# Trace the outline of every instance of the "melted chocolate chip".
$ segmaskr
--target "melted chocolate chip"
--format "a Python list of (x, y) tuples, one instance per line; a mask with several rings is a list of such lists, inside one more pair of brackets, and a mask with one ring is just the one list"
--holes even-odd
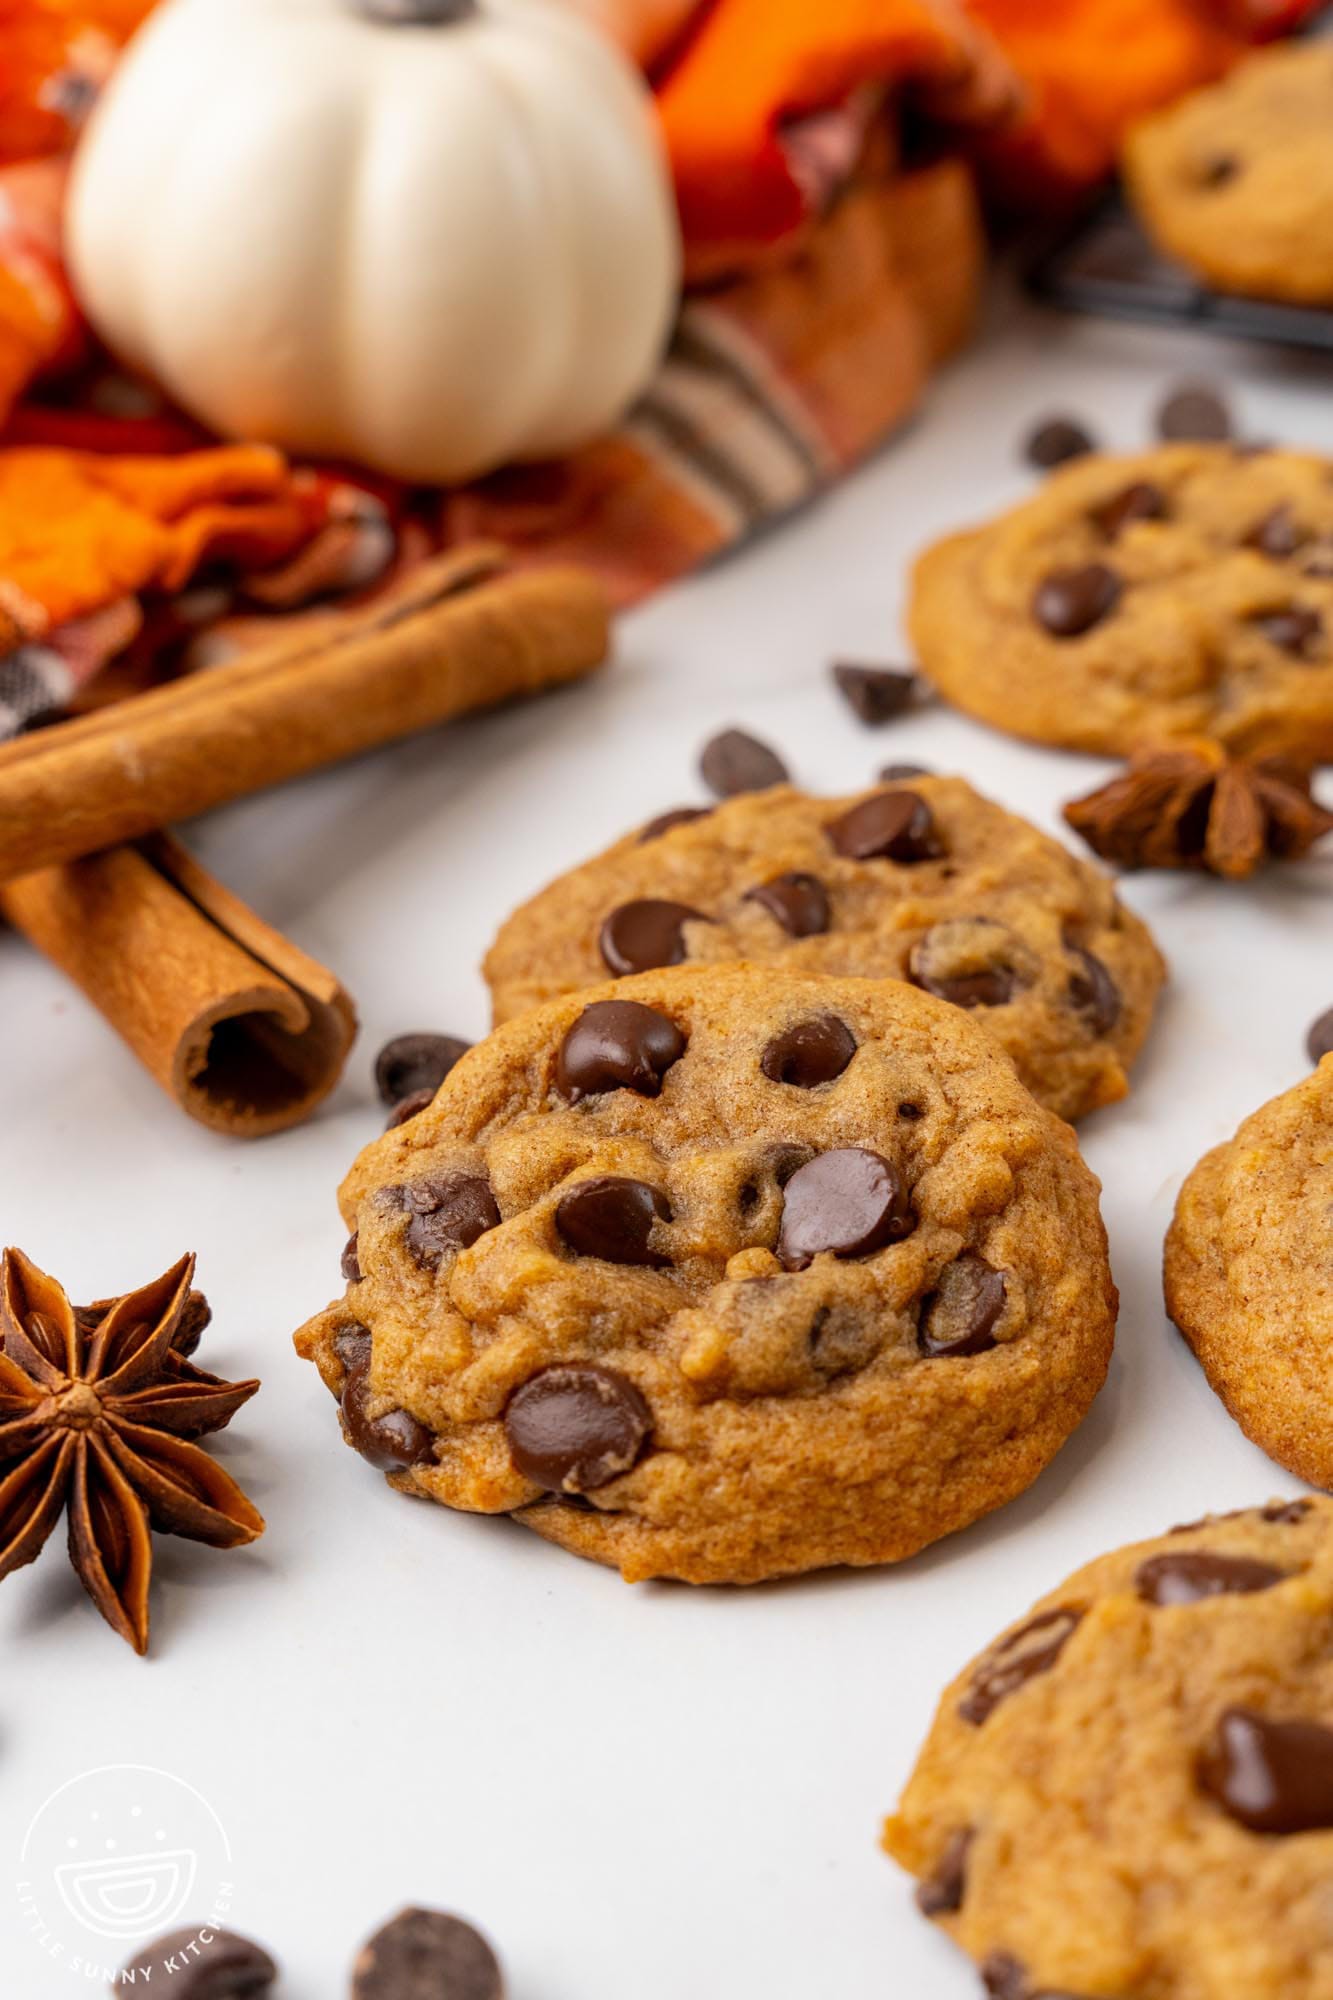
[(1092, 437), (1083, 425), (1067, 417), (1059, 416), (1044, 420), (1029, 433), (1024, 446), (1024, 456), (1031, 465), (1040, 470), (1048, 470), (1089, 453), (1095, 448)]
[(691, 823), (708, 816), (710, 808), (683, 807), (669, 810), (659, 815), (644, 826), (638, 836), (639, 845), (649, 843), (679, 826)]
[(430, 1089), (424, 1089), (410, 1095), (395, 1105), (386, 1123), (385, 1131), (394, 1130), (418, 1115), (433, 1103), (435, 1092)]
[(1278, 1720), (1244, 1707), (1232, 1707), (1222, 1714), (1215, 1734), (1198, 1759), (1199, 1784), (1239, 1823), (1257, 1833), (1288, 1835), (1333, 1827), (1333, 1729), (1320, 1722), (1302, 1719)]
[(1249, 622), (1273, 645), (1293, 655), (1306, 655), (1312, 651), (1324, 632), (1320, 614), (1309, 607), (1294, 605), (1254, 616)]
[(765, 789), (788, 781), (789, 773), (784, 763), (771, 748), (740, 729), (730, 729), (720, 733), (705, 746), (700, 758), (700, 772), (709, 789), (722, 798)]
[(1247, 545), (1276, 560), (1288, 559), (1303, 546), (1308, 538), (1305, 532), (1296, 521), (1290, 506), (1284, 503), (1275, 508), (1255, 527), (1247, 538)]
[(503, 2000), (504, 1982), (499, 1964), (489, 1944), (470, 1924), (450, 1915), (412, 1907), (401, 1912), (370, 1939), (359, 1954), (352, 1973), (351, 2000)]
[(963, 1827), (952, 1836), (932, 1873), (921, 1881), (916, 1892), (916, 1903), (923, 1915), (932, 1917), (959, 1912), (963, 1904), (966, 1887), (966, 1867), (970, 1848), (975, 1837), (975, 1829)]
[(555, 1225), (562, 1238), (576, 1253), (617, 1264), (662, 1267), (672, 1260), (652, 1249), (650, 1239), (654, 1221), (671, 1222), (673, 1212), (663, 1191), (629, 1177), (607, 1176), (580, 1182), (560, 1199), (555, 1212)]
[(834, 1015), (822, 1015), (793, 1025), (773, 1038), (764, 1049), (760, 1065), (763, 1073), (770, 1081), (804, 1089), (810, 1089), (834, 1080), (846, 1070), (857, 1050), (856, 1040), (844, 1022)]
[(667, 1016), (638, 1002), (612, 1000), (590, 1005), (564, 1036), (556, 1061), (556, 1086), (569, 1103), (619, 1088), (627, 1088), (648, 1099), (659, 1096), (664, 1075), (686, 1050), (685, 1036)]
[(362, 1273), (359, 1261), (359, 1234), (354, 1232), (348, 1239), (341, 1256), (341, 1271), (344, 1278), (348, 1283), (357, 1283), (361, 1281)]
[(963, 1008), (989, 1007), (1007, 1004), (1029, 981), (1020, 975), (1014, 962), (1016, 939), (1009, 927), (990, 918), (957, 918), (936, 925), (919, 940), (909, 955), (907, 972), (910, 982), (937, 997)]
[(341, 1398), (341, 1410), (346, 1437), (353, 1448), (375, 1468), (387, 1471), (400, 1470), (433, 1460), (433, 1438), (431, 1433), (405, 1410), (395, 1408), (373, 1418), (369, 1412), (371, 1394), (368, 1368), (349, 1372)]
[(977, 1671), (959, 1705), (959, 1714), (969, 1723), (980, 1727), (1001, 1703), (1034, 1678), (1052, 1669), (1081, 1621), (1083, 1611), (1070, 1608), (1058, 1608), (1039, 1615), (1000, 1643)]
[(1159, 408), (1157, 420), (1159, 434), (1163, 439), (1179, 441), (1222, 441), (1231, 437), (1232, 425), (1229, 410), (1223, 398), (1207, 383), (1183, 383), (1170, 393)]
[(359, 1322), (349, 1321), (342, 1326), (335, 1335), (333, 1341), (334, 1350), (344, 1369), (350, 1373), (356, 1369), (368, 1367), (371, 1355), (372, 1339), (369, 1329)]
[(709, 921), (696, 909), (673, 901), (661, 899), (639, 899), (619, 906), (604, 920), (599, 937), (599, 950), (606, 965), (616, 977), (679, 964), (686, 956), (684, 926), (690, 921)]
[(467, 1249), (484, 1234), (499, 1225), (502, 1217), (487, 1179), (473, 1174), (425, 1179), (402, 1188), (400, 1199), (412, 1214), (405, 1235), (406, 1247), (421, 1270), (437, 1271), (446, 1258)]
[(1071, 1005), (1086, 1017), (1094, 1034), (1104, 1036), (1110, 1033), (1118, 1023), (1122, 1009), (1122, 1000), (1118, 987), (1102, 960), (1085, 948), (1066, 939), (1066, 947), (1080, 963), (1080, 970), (1070, 976), (1068, 994)]
[(1157, 1606), (1179, 1606), (1226, 1594), (1248, 1594), (1264, 1591), (1286, 1580), (1287, 1572), (1256, 1559), (1199, 1549), (1159, 1555), (1140, 1564), (1135, 1574), (1135, 1586), (1140, 1599)]
[(929, 807), (919, 795), (911, 790), (893, 789), (872, 794), (824, 829), (837, 853), (854, 860), (882, 858), (906, 864), (939, 858), (945, 852)]
[(917, 1341), (923, 1353), (931, 1357), (975, 1355), (995, 1348), (994, 1329), (1005, 1308), (1007, 1289), (1005, 1276), (974, 1251), (964, 1251), (941, 1272), (936, 1288), (922, 1300)]
[(866, 1149), (848, 1148), (818, 1154), (794, 1173), (785, 1188), (782, 1220), (775, 1254), (788, 1271), (805, 1269), (819, 1253), (828, 1252), (845, 1259), (867, 1255), (910, 1234), (917, 1222), (898, 1171), (882, 1156)]
[(1161, 488), (1149, 481), (1136, 481), (1128, 485), (1109, 500), (1093, 510), (1093, 520), (1107, 538), (1114, 541), (1126, 527), (1138, 522), (1164, 519), (1167, 514), (1167, 500)]
[(747, 892), (745, 900), (757, 902), (770, 913), (789, 935), (800, 937), (827, 933), (830, 923), (830, 905), (827, 891), (817, 877), (808, 873), (792, 872), (781, 875)]
[(504, 1422), (515, 1466), (525, 1477), (548, 1492), (592, 1492), (631, 1469), (644, 1450), (651, 1428), (651, 1410), (639, 1389), (619, 1372), (593, 1363), (558, 1364), (541, 1371), (520, 1387), (509, 1400)]
[(168, 1984), (174, 2000), (256, 2000), (270, 1991), (278, 1977), (278, 1967), (270, 1954), (254, 1941), (225, 1930), (213, 1930), (205, 1943), (197, 1925), (169, 1933), (140, 1948), (121, 1970), (114, 1991), (148, 1988), (154, 1976)]
[(428, 1033), (411, 1033), (396, 1037), (382, 1048), (375, 1062), (375, 1082), (382, 1101), (396, 1111), (404, 1100), (424, 1092), (433, 1096), (446, 1076), (472, 1044), (451, 1035)]
[(1120, 577), (1106, 565), (1095, 563), (1073, 568), (1063, 568), (1050, 572), (1037, 587), (1032, 600), (1032, 612), (1036, 621), (1054, 638), (1071, 638), (1081, 636), (1099, 624), (1115, 607), (1123, 588)]
[(880, 726), (902, 715), (914, 704), (918, 690), (918, 681), (913, 672), (840, 663), (833, 666), (832, 674), (839, 691), (859, 721), (868, 726)]

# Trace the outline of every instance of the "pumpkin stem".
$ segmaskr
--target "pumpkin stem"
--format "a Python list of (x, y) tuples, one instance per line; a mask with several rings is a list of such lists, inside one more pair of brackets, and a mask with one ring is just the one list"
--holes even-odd
[(354, 0), (360, 11), (370, 20), (387, 24), (410, 25), (444, 25), (462, 21), (479, 13), (478, 0)]

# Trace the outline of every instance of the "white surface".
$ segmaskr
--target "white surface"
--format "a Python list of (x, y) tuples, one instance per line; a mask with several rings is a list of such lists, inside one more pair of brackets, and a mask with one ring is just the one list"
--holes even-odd
[(896, 629), (907, 559), (923, 541), (1027, 491), (1017, 442), (1032, 418), (1067, 407), (1120, 447), (1143, 441), (1163, 382), (1199, 365), (1229, 376), (1246, 431), (1333, 447), (1328, 371), (1161, 334), (1024, 316), (1012, 310), (942, 383), (913, 431), (818, 508), (625, 622), (619, 666), (595, 686), (424, 740), (214, 817), (190, 838), (226, 881), (343, 974), (363, 1007), (364, 1035), (334, 1106), (310, 1128), (249, 1148), (189, 1128), (81, 1001), (12, 937), (0, 938), (3, 1029), (2, 1229), (83, 1297), (143, 1281), (191, 1245), (217, 1314), (200, 1359), (266, 1385), (218, 1447), (271, 1522), (254, 1550), (224, 1555), (159, 1540), (151, 1658), (142, 1663), (103, 1626), (66, 1568), (61, 1537), (0, 1592), (0, 1992), (13, 2000), (53, 2000), (80, 1989), (23, 1932), (10, 1882), (24, 1825), (54, 1787), (99, 1763), (162, 1765), (203, 1790), (232, 1836), (238, 1927), (268, 1941), (286, 1964), (285, 2000), (338, 2000), (357, 1940), (409, 1897), (464, 1912), (494, 1932), (517, 2000), (811, 2000), (974, 2000), (975, 1975), (913, 1911), (908, 1884), (875, 1844), (947, 1677), (1034, 1597), (1094, 1553), (1199, 1513), (1293, 1488), (1241, 1438), (1162, 1316), (1160, 1245), (1182, 1174), (1244, 1114), (1301, 1076), (1307, 1021), (1333, 999), (1329, 859), (1236, 888), (1182, 877), (1129, 880), (1125, 896), (1156, 923), (1175, 976), (1130, 1099), (1082, 1128), (1087, 1155), (1101, 1176), (1123, 1312), (1113, 1377), (1081, 1432), (1026, 1498), (904, 1567), (734, 1593), (628, 1587), (512, 1526), (405, 1503), (339, 1443), (332, 1401), (289, 1346), (292, 1328), (339, 1290), (335, 1181), (382, 1118), (368, 1079), (373, 1052), (390, 1033), (426, 1025), (477, 1034), (486, 1022), (477, 962), (495, 924), (521, 896), (650, 813), (696, 796), (695, 753), (714, 727), (744, 722), (781, 747), (811, 789), (852, 789), (897, 758), (953, 768), (1054, 831), (1059, 803), (1097, 781), (1101, 765), (1018, 745), (944, 711), (867, 733), (829, 690), (829, 659), (902, 657)]

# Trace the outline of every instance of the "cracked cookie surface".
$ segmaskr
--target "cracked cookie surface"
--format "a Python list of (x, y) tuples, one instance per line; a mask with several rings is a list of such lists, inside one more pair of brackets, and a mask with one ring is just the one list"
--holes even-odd
[(530, 1010), (462, 1057), (427, 1108), (365, 1149), (340, 1192), (350, 1243), (347, 1293), (296, 1336), (341, 1404), (345, 1435), (404, 1490), (470, 1511), (509, 1513), (547, 1538), (641, 1578), (743, 1583), (827, 1565), (896, 1561), (1025, 1490), (1084, 1415), (1109, 1365), (1115, 1307), (1096, 1187), (1067, 1127), (1033, 1101), (1002, 1054), (964, 1011), (896, 982), (812, 979), (735, 965), (650, 972)]
[(1206, 1520), (1093, 1561), (1021, 1619), (949, 1686), (884, 1844), (919, 1881), (917, 1901), (980, 1964), (994, 2000), (1331, 2000), (1333, 1985), (1333, 1503), (1303, 1499)]
[(742, 959), (800, 973), (905, 979), (963, 1008), (1006, 1049), (1037, 1099), (1070, 1120), (1126, 1094), (1128, 1070), (1146, 1036), (1165, 968), (1146, 926), (1120, 903), (1109, 877), (957, 778), (924, 776), (849, 798), (818, 798), (785, 786), (748, 794), (658, 831), (654, 821), (551, 884), (507, 919), (485, 961), (497, 1021), (657, 959), (704, 965)]
[(916, 566), (910, 621), (923, 672), (954, 705), (1011, 734), (1077, 749), (1113, 753), (1187, 736), (1211, 736), (1239, 753), (1286, 752), (1307, 765), (1333, 757), (1333, 464), (1323, 456), (1279, 449), (1253, 451), (1226, 444), (1177, 444), (1130, 456), (1089, 455), (1054, 473), (1034, 496), (986, 526), (949, 537), (926, 551)]

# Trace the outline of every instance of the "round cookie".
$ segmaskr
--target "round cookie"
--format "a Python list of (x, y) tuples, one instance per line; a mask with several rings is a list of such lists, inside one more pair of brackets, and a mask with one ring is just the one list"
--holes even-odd
[(1228, 444), (1176, 444), (1129, 456), (1087, 456), (1055, 472), (1034, 496), (987, 526), (947, 538), (926, 551), (916, 566), (910, 623), (922, 670), (954, 705), (1011, 734), (1082, 750), (1115, 753), (1184, 736), (1211, 736), (1239, 754), (1285, 751), (1306, 765), (1333, 758), (1333, 462), (1310, 452), (1241, 449)]
[(1165, 1245), (1165, 1289), (1168, 1312), (1196, 1353), (1210, 1382), (1246, 1434), (1276, 1461), (1316, 1485), (1333, 1490), (1333, 1056), (1327, 1056), (1307, 1079), (1262, 1107), (1242, 1124), (1234, 1138), (1207, 1154), (1184, 1182)]
[(896, 1561), (1025, 1490), (1084, 1415), (1108, 1368), (1116, 1306), (1094, 1181), (1065, 1125), (1035, 1103), (995, 1044), (960, 1010), (896, 982), (808, 979), (736, 965), (657, 971), (559, 1000), (514, 1020), (460, 1059), (428, 1108), (366, 1148), (340, 1192), (351, 1241), (347, 1293), (296, 1336), (341, 1404), (345, 1435), (406, 1491), (474, 1512), (506, 1513), (573, 1551), (619, 1567), (625, 1577), (744, 1583), (829, 1565)]
[(506, 921), (484, 962), (497, 1021), (620, 972), (678, 959), (702, 965), (741, 959), (808, 974), (906, 979), (964, 1008), (1004, 1046), (1037, 1099), (1070, 1120), (1126, 1094), (1128, 1069), (1145, 1038), (1165, 969), (1146, 926), (1120, 903), (1107, 876), (956, 778), (926, 777), (842, 800), (816, 798), (784, 786), (744, 795), (660, 829), (655, 821), (551, 884)]
[(1333, 302), (1333, 43), (1324, 41), (1272, 49), (1244, 63), (1222, 82), (1190, 94), (1135, 126), (1126, 142), (1123, 164), (1130, 199), (1158, 243), (1220, 290), (1316, 306)]
[(979, 1963), (992, 2000), (1328, 2000), (1333, 1993), (1333, 1933), (1328, 1890), (1333, 1867), (1333, 1503), (1295, 1500), (1209, 1520), (1101, 1558), (1075, 1574), (968, 1667), (946, 1691), (927, 1742), (884, 1838), (890, 1854), (920, 1879), (917, 1901)]

